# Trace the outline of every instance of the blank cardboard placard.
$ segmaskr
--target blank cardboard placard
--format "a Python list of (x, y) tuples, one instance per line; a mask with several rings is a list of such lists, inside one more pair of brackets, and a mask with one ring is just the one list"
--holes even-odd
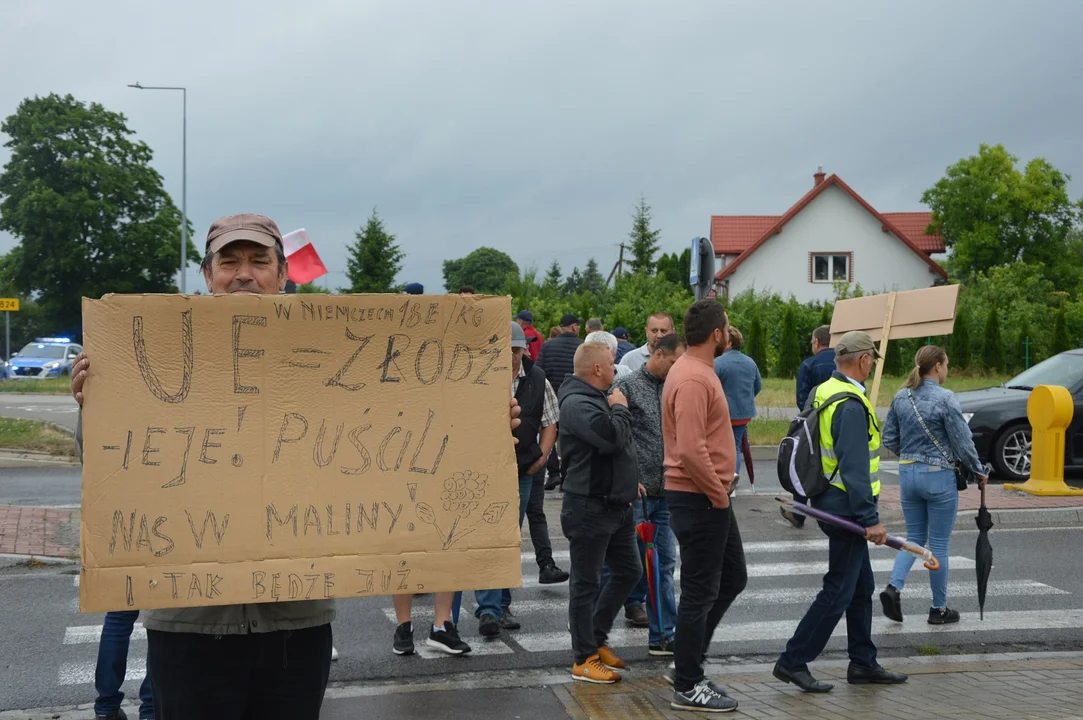
[[(960, 284), (954, 284), (894, 293), (895, 301), (889, 335), (890, 340), (952, 334)], [(876, 343), (881, 340), (891, 292), (839, 301), (834, 307), (831, 326), (831, 341), (832, 347), (845, 332), (857, 330), (867, 331)]]
[(235, 296), (109, 295), (99, 300), (83, 299), (84, 344), (91, 361), (83, 411), (82, 572), (79, 601), (82, 612), (273, 602), (521, 586), (517, 469), (508, 419), (511, 381), (510, 298), (477, 296), (319, 295)]

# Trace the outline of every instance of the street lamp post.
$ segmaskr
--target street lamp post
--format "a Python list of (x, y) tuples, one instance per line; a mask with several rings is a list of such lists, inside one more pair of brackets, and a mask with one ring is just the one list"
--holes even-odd
[(182, 229), (181, 259), (180, 276), (180, 289), (182, 294), (186, 293), (186, 276), (188, 235), (186, 207), (186, 88), (173, 86), (143, 86), (138, 82), (127, 86), (133, 88), (143, 90), (169, 90), (182, 92)]

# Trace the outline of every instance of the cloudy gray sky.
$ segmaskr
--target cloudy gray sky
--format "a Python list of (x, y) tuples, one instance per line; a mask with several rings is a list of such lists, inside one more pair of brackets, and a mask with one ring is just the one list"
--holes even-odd
[[(665, 250), (680, 250), (696, 234), (707, 234), (712, 213), (781, 213), (810, 188), (816, 165), (839, 175), (883, 212), (921, 209), (919, 197), (951, 163), (985, 143), (1002, 143), (1023, 159), (1044, 155), (1061, 169), (1083, 180), (1080, 128), (1083, 3), (1067, 2), (710, 0), (661, 3), (631, 0), (284, 1), (84, 2), (0, 3), (0, 116), (10, 115), (24, 97), (57, 91), (125, 113), (133, 130), (155, 150), (155, 164), (179, 206), (181, 182), (180, 94), (131, 90), (128, 83), (188, 86), (188, 210), (199, 245), (214, 218), (243, 210), (269, 214), (287, 231), (305, 226), (331, 271), (331, 287), (344, 285), (345, 247), (375, 205), (407, 254), (400, 280), (422, 282), (430, 292), (442, 287), (441, 261), (486, 245), (505, 250), (522, 266), (560, 261), (566, 273), (593, 255), (607, 272), (630, 225), (630, 213), (641, 192), (653, 206)], [(195, 270), (189, 270), (189, 291), (201, 286)], [(0, 252), (10, 248), (14, 239), (0, 235)]]

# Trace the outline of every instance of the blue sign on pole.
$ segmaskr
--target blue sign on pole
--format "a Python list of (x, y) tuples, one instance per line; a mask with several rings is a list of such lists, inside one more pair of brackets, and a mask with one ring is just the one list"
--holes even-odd
[(699, 281), (700, 253), (700, 242), (701, 238), (697, 236), (692, 239), (691, 243), (690, 266), (690, 285), (694, 287), (698, 285)]

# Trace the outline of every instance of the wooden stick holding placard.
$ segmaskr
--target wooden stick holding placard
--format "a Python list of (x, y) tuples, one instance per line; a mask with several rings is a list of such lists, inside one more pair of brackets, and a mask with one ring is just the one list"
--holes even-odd
[(881, 384), (884, 367), (886, 363), (886, 355), (892, 324), (897, 293), (893, 292), (888, 294), (887, 303), (887, 307), (879, 347), (879, 352), (881, 359), (876, 366), (873, 385), (869, 400), (873, 407), (878, 407), (876, 405)]

